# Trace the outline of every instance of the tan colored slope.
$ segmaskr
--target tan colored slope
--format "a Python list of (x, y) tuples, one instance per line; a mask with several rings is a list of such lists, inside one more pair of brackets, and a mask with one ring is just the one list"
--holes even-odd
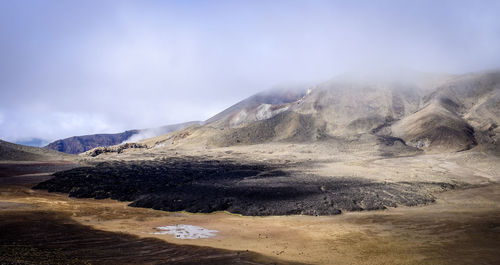
[(451, 111), (462, 117), (474, 127), (480, 130), (487, 130), (491, 125), (500, 123), (500, 71), (492, 71), (483, 73), (463, 75), (453, 79), (436, 88), (435, 92), (428, 95), (424, 100), (428, 101), (439, 100), (447, 108)]
[[(278, 93), (254, 96), (235, 105), (210, 119), (202, 126), (193, 126), (177, 132), (141, 141), (151, 147), (167, 146), (171, 147), (188, 145), (197, 146), (221, 146), (242, 145), (275, 142), (298, 142), (333, 141), (338, 143), (342, 141), (357, 141), (362, 135), (377, 147), (381, 142), (391, 146), (396, 143), (429, 151), (448, 152), (455, 152), (475, 147), (500, 153), (498, 128), (500, 113), (500, 71), (479, 73), (451, 76), (451, 75), (413, 74), (411, 78), (395, 76), (381, 78), (357, 76), (342, 76), (309, 88), (303, 96), (288, 97), (285, 90)], [(400, 141), (391, 137), (402, 138), (405, 142)], [(403, 147), (402, 152), (412, 151)], [(377, 137), (365, 137), (370, 134)]]
[(206, 124), (209, 124), (213, 127), (223, 128), (228, 127), (234, 127), (256, 121), (267, 119), (290, 108), (290, 103), (296, 102), (305, 96), (307, 90), (305, 86), (289, 86), (287, 87), (279, 87), (270, 89), (257, 94), (243, 100), (233, 105), (205, 121)]
[(279, 106), (287, 110), (275, 114), (266, 119), (249, 122), (236, 126), (231, 126), (220, 131), (210, 142), (216, 145), (251, 144), (272, 141), (292, 141), (299, 142), (325, 140), (334, 137), (350, 137), (357, 134), (369, 133), (373, 130), (415, 111), (419, 108), (422, 89), (414, 84), (406, 86), (401, 83), (382, 82), (373, 84), (362, 82), (331, 81), (312, 88), (304, 97), (294, 102)]
[(476, 128), (476, 132), (475, 137), (479, 144), (478, 148), (488, 151), (491, 151), (497, 155), (500, 155), (500, 126), (499, 128), (500, 120), (500, 90), (495, 90), (490, 96), (486, 97), (464, 115), (464, 117), (470, 124)]
[(285, 111), (265, 120), (256, 121), (236, 128), (227, 128), (222, 132), (215, 136), (210, 137), (209, 144), (220, 146), (227, 146), (241, 144), (251, 144), (262, 143), (272, 141), (311, 141), (324, 137), (324, 123), (317, 123), (315, 118), (311, 115), (298, 113), (291, 111)]
[[(250, 144), (274, 141), (286, 141), (299, 142), (323, 140), (334, 138), (350, 138), (359, 134), (369, 134), (376, 133), (391, 125), (393, 121), (403, 118), (419, 110), (422, 104), (422, 99), (426, 93), (449, 77), (445, 76), (439, 78), (435, 75), (420, 74), (411, 78), (378, 78), (354, 76), (342, 76), (310, 88), (304, 96), (296, 101), (269, 107), (279, 111), (275, 113), (268, 113), (270, 118), (249, 122), (245, 122), (235, 126), (227, 126), (213, 135), (209, 135), (209, 144), (226, 146), (236, 144)], [(232, 116), (237, 118), (249, 116), (263, 108), (265, 104), (252, 109), (247, 108)], [(205, 127), (209, 127), (213, 124), (208, 123)], [(389, 130), (386, 134), (390, 134)]]
[(436, 88), (435, 91), (424, 97), (424, 107), (417, 112), (404, 118), (393, 125), (392, 130), (393, 135), (402, 138), (410, 144), (417, 147), (430, 150), (438, 150), (457, 151), (469, 149), (479, 144), (479, 148), (498, 151), (498, 125), (500, 121), (500, 72), (487, 72), (476, 74), (469, 74), (456, 77)]
[(383, 125), (387, 122), (392, 120), (397, 119), (417, 110), (420, 104), (420, 89), (414, 86), (406, 87), (398, 84), (384, 83), (376, 84), (343, 82), (331, 81), (315, 87), (310, 95), (294, 107), (294, 111), (299, 113), (312, 115), (316, 118), (326, 123), (326, 131), (329, 135), (336, 136), (342, 136), (360, 133), (368, 133), (372, 130)]
[(428, 150), (455, 151), (467, 150), (476, 145), (476, 141), (474, 135), (474, 130), (469, 124), (456, 114), (450, 111), (436, 102), (427, 106), (421, 110), (414, 114), (404, 118), (392, 126), (392, 132), (394, 136), (404, 139), (409, 145)]
[[(394, 120), (414, 112), (419, 108), (423, 92), (428, 88), (415, 82), (379, 80), (373, 84), (366, 80), (354, 80), (334, 79), (309, 89), (304, 96), (292, 102), (277, 104), (258, 103), (254, 100), (247, 100), (253, 104), (246, 104), (239, 103), (220, 114), (215, 116), (221, 119), (209, 119), (205, 125), (200, 127), (192, 127), (182, 131), (144, 141), (152, 146), (159, 144), (176, 145), (188, 145), (197, 144), (221, 146), (262, 143), (275, 141), (296, 142), (305, 142), (338, 138), (349, 138), (359, 134), (370, 133), (374, 130), (389, 126)], [(267, 98), (268, 102), (272, 99)]]
[(314, 140), (322, 136), (320, 128), (315, 129), (317, 126), (312, 115), (305, 115), (290, 111), (285, 111), (265, 120), (251, 122), (235, 127), (218, 128), (212, 126), (192, 127), (187, 129), (162, 136), (141, 141), (149, 146), (175, 146), (190, 145), (213, 146), (227, 146), (247, 144), (255, 144), (273, 141), (305, 141)]
[(440, 85), (435, 88), (434, 92), (428, 94), (424, 99), (424, 101), (428, 101), (431, 99), (446, 99), (455, 104), (455, 110), (463, 114), (470, 110), (480, 102), (486, 98), (489, 98), (493, 94), (500, 89), (500, 71), (490, 71), (486, 72), (472, 73), (457, 76)]

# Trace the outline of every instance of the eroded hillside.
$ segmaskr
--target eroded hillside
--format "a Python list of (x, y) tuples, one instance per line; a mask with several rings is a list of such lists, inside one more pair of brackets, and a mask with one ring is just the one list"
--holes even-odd
[(282, 91), (274, 93), (260, 94), (238, 103), (210, 119), (202, 126), (193, 127), (173, 133), (143, 141), (150, 147), (192, 145), (225, 146), (280, 142), (349, 141), (363, 135), (373, 135), (380, 138), (395, 137), (408, 148), (404, 152), (415, 148), (430, 152), (453, 152), (477, 148), (499, 154), (498, 135), (500, 96), (500, 72), (486, 72), (462, 75), (443, 75), (417, 74), (405, 78), (385, 79), (370, 79), (347, 76), (342, 76), (312, 87), (305, 87), (299, 92), (293, 90), (289, 93)]

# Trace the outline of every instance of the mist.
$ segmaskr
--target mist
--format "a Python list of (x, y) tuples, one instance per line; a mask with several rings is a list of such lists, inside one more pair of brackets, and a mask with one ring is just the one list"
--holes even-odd
[(189, 122), (167, 125), (159, 127), (143, 129), (139, 130), (138, 133), (135, 134), (130, 137), (123, 142), (124, 143), (128, 143), (137, 142), (141, 140), (158, 136), (169, 133), (175, 131), (180, 130), (193, 125), (199, 125), (203, 123), (199, 121), (189, 121)]
[(240, 100), (266, 89), (284, 84), (315, 84), (347, 72), (393, 71), (387, 69), (411, 69), (425, 72), (460, 73), (498, 68), (500, 60), (500, 3), (496, 1), (219, 1), (86, 1), (82, 2), (62, 1), (1, 1), (0, 6), (0, 138), (11, 142), (34, 137), (51, 140), (77, 135), (120, 132), (129, 129), (149, 128), (195, 120), (205, 120)]

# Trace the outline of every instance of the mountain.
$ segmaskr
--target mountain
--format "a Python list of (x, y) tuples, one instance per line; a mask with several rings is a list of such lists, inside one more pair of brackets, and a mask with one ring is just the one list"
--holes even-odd
[(55, 150), (61, 152), (72, 154), (76, 154), (84, 152), (97, 147), (103, 147), (115, 145), (126, 142), (138, 141), (147, 138), (153, 137), (171, 132), (182, 129), (191, 125), (198, 124), (201, 122), (195, 121), (189, 122), (164, 126), (160, 127), (138, 130), (129, 130), (124, 132), (113, 134), (100, 134), (76, 136), (55, 141), (45, 146), (46, 149)]
[(71, 154), (76, 154), (81, 153), (94, 148), (102, 146), (107, 146), (119, 144), (125, 141), (134, 135), (139, 133), (139, 130), (130, 130), (121, 133), (111, 134), (97, 134), (91, 135), (75, 136), (55, 141), (51, 143), (43, 148)]
[(306, 95), (307, 91), (304, 87), (278, 87), (257, 94), (239, 102), (205, 121), (205, 123), (213, 125), (217, 124), (222, 127), (227, 126), (233, 127), (240, 124), (268, 118), (287, 109), (287, 104), (298, 100)]
[(55, 151), (42, 148), (20, 145), (0, 140), (0, 161), (46, 161), (67, 160), (71, 160), (73, 156)]
[(270, 91), (258, 94), (236, 104), (207, 120), (203, 126), (191, 127), (174, 133), (144, 141), (147, 145), (170, 144), (199, 144), (219, 146), (254, 144), (269, 142), (305, 142), (335, 140), (348, 143), (360, 138), (390, 146), (394, 142), (401, 143), (402, 149), (408, 151), (417, 149), (428, 152), (452, 152), (478, 148), (499, 153), (500, 93), (500, 71), (485, 72), (457, 75), (434, 74), (414, 72), (409, 72), (396, 75), (380, 76), (353, 74), (340, 76), (315, 86), (297, 89)]

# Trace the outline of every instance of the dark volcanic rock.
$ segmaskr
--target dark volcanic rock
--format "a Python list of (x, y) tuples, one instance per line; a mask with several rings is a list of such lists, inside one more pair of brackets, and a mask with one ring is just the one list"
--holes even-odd
[(403, 205), (411, 206), (424, 204), (435, 201), (430, 191), (446, 189), (452, 187), (448, 184), (436, 183), (380, 183), (354, 178), (321, 177), (312, 175), (291, 174), (276, 166), (265, 164), (242, 164), (230, 161), (225, 161), (169, 158), (160, 161), (104, 162), (92, 167), (82, 167), (55, 173), (54, 178), (36, 185), (34, 189), (46, 189), (50, 192), (64, 192), (73, 197), (102, 199), (110, 198), (122, 201), (131, 201), (130, 206), (149, 208), (168, 211), (208, 212), (225, 211), (247, 215), (285, 215), (292, 214), (325, 215), (338, 214), (342, 211), (374, 210)]
[(99, 147), (95, 148), (86, 154), (92, 157), (95, 157), (101, 154), (106, 153), (116, 153), (121, 154), (124, 150), (128, 149), (143, 148), (147, 148), (147, 145), (138, 143), (125, 143), (120, 145), (107, 147)]

